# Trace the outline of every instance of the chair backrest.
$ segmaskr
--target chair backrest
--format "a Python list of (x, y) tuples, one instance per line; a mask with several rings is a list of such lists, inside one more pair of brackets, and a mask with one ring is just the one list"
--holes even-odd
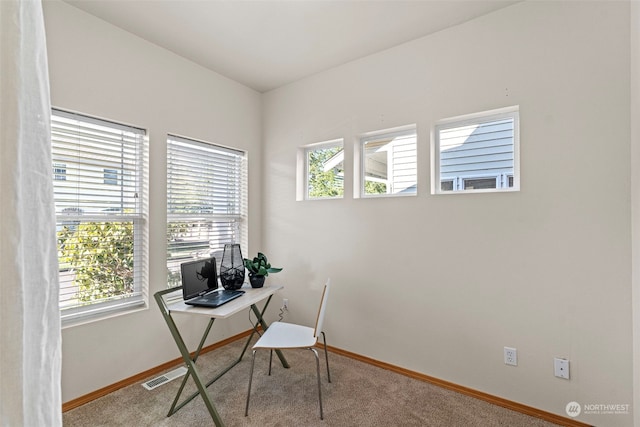
[(326, 283), (324, 287), (321, 302), (318, 313), (315, 327), (314, 331), (314, 335), (317, 339), (320, 334), (321, 334), (325, 315), (326, 309), (326, 304), (329, 292), (331, 281), (330, 277)]

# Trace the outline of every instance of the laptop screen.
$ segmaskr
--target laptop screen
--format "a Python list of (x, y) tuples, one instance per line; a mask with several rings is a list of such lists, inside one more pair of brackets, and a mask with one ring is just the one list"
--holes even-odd
[(193, 298), (197, 296), (205, 291), (217, 288), (216, 259), (212, 257), (181, 264), (181, 273), (183, 292), (183, 297), (185, 300)]

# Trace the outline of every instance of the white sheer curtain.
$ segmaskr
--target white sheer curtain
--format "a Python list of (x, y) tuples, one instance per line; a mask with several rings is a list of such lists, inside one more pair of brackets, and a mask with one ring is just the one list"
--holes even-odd
[(52, 179), (50, 132), (50, 105), (45, 33), (42, 6), (39, 0), (0, 0), (0, 288), (0, 426), (58, 426), (62, 425), (60, 379), (61, 351), (61, 335), (58, 302), (58, 283)]

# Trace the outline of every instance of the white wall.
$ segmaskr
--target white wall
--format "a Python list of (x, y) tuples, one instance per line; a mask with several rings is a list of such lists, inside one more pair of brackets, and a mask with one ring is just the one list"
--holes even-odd
[(630, 115), (633, 119), (631, 123), (631, 171), (632, 233), (632, 269), (633, 303), (632, 309), (633, 315), (633, 328), (634, 346), (633, 350), (634, 406), (634, 425), (640, 425), (640, 259), (638, 255), (640, 251), (640, 122), (638, 118), (640, 114), (640, 2), (635, 1), (631, 3), (630, 25), (631, 29), (631, 96)]
[[(45, 1), (44, 10), (49, 56), (52, 104), (57, 107), (147, 128), (150, 138), (150, 293), (166, 288), (166, 133), (172, 133), (248, 150), (250, 174), (250, 249), (258, 248), (260, 243), (260, 206), (258, 193), (252, 190), (259, 187), (260, 165), (261, 109), (259, 93), (207, 70), (59, 1)], [(138, 312), (63, 330), (63, 364), (62, 381), (63, 403), (178, 357), (179, 353), (152, 297), (149, 308)], [(238, 318), (215, 325), (210, 343), (250, 328), (245, 318)], [(180, 318), (181, 324), (193, 331), (186, 337), (193, 349), (206, 323)]]
[[(263, 99), (264, 171), (263, 240), (273, 262), (286, 267), (279, 277), (288, 284), (283, 295), (291, 300), (290, 319), (310, 322), (320, 294), (308, 288), (331, 276), (336, 286), (329, 302), (327, 325), (331, 345), (564, 416), (566, 404), (632, 404), (631, 216), (630, 187), (630, 27), (628, 2), (524, 2), (447, 30), (316, 75), (266, 94)], [(346, 140), (345, 166), (353, 165), (353, 143), (358, 134), (413, 123), (418, 125), (418, 197), (353, 200), (351, 169), (346, 171), (344, 200), (296, 201), (296, 147), (339, 137)], [(521, 124), (521, 192), (430, 196), (430, 132), (437, 119), (519, 104)], [(632, 425), (633, 415), (582, 415), (578, 419), (589, 423), (612, 426)], [(553, 357), (570, 358), (572, 378), (568, 381), (553, 377)], [(503, 346), (518, 348), (519, 366), (503, 365)]]

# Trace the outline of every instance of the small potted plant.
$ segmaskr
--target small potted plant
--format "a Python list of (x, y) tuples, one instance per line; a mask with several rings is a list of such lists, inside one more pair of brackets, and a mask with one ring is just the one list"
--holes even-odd
[(281, 272), (282, 268), (271, 267), (271, 265), (268, 261), (267, 257), (262, 253), (258, 252), (257, 256), (252, 259), (244, 259), (244, 265), (248, 272), (250, 283), (253, 288), (259, 288), (263, 286), (266, 277), (271, 273)]

